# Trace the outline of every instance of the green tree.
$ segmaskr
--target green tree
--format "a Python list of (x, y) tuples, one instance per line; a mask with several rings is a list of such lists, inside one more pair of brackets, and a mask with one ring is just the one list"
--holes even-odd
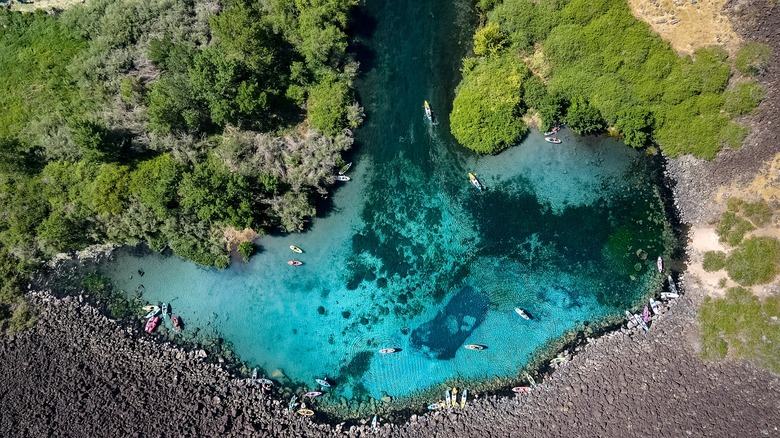
[(335, 79), (330, 79), (322, 82), (312, 87), (310, 91), (307, 105), (310, 122), (313, 127), (326, 134), (331, 135), (336, 135), (342, 131), (347, 125), (347, 114), (348, 108), (352, 100), (349, 86), (342, 81)]
[(507, 44), (507, 39), (501, 31), (497, 23), (490, 23), (476, 31), (474, 38), (474, 54), (478, 56), (493, 56), (501, 52)]
[(206, 130), (209, 124), (207, 113), (202, 102), (195, 97), (190, 86), (188, 76), (181, 74), (164, 75), (158, 80), (151, 84), (148, 99), (149, 130), (156, 133), (165, 134), (176, 132), (188, 132)]
[(130, 175), (130, 192), (141, 202), (153, 210), (158, 218), (164, 219), (170, 215), (170, 209), (175, 207), (177, 198), (177, 189), (182, 169), (167, 153), (140, 163), (135, 171)]
[(599, 110), (590, 104), (582, 97), (578, 97), (573, 99), (566, 113), (565, 121), (573, 131), (581, 135), (594, 134), (604, 130), (605, 124)]
[(91, 206), (97, 215), (105, 217), (118, 215), (126, 208), (129, 192), (129, 169), (125, 166), (121, 166), (113, 164), (104, 164), (99, 167), (98, 173), (95, 179), (90, 185), (89, 197)]
[(71, 132), (74, 141), (79, 148), (81, 152), (82, 157), (86, 160), (99, 163), (115, 161), (119, 156), (119, 149), (112, 139), (108, 131), (103, 125), (90, 121), (76, 121), (71, 126)]
[(250, 188), (251, 184), (246, 178), (231, 172), (212, 156), (204, 162), (196, 165), (192, 172), (184, 173), (178, 191), (180, 198), (180, 205), (185, 212), (192, 213), (205, 222), (221, 222), (241, 229), (252, 227), (254, 221), (252, 205), (253, 199)]
[(255, 246), (252, 242), (248, 241), (244, 241), (239, 244), (237, 248), (238, 251), (245, 263), (248, 261), (255, 251)]
[(522, 103), (520, 98), (521, 84), (530, 74), (514, 56), (510, 54), (499, 57), (490, 58), (478, 64), (472, 71), (465, 75), (463, 81), (457, 88), (450, 119), (452, 135), (463, 145), (479, 153), (497, 153), (517, 142), (528, 129), (520, 117), (522, 113)]
[(620, 133), (627, 145), (637, 148), (647, 146), (650, 142), (653, 123), (653, 117), (651, 111), (643, 107), (634, 107), (622, 110), (618, 114), (618, 118), (615, 127)]

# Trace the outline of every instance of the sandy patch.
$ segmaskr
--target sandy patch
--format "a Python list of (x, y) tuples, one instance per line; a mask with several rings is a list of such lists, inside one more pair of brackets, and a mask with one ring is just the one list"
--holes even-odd
[(669, 42), (676, 51), (689, 54), (701, 47), (716, 45), (723, 47), (731, 54), (735, 53), (742, 39), (735, 33), (728, 18), (723, 12), (727, 0), (629, 0), (629, 4), (634, 15), (639, 19), (648, 23), (652, 29), (656, 32), (665, 40)]
[[(728, 251), (720, 242), (714, 227), (704, 226), (696, 226), (691, 229), (688, 247), (688, 253), (690, 258), (686, 276), (691, 279), (710, 295), (714, 297), (721, 297), (725, 295), (726, 288), (737, 285), (729, 279), (725, 270), (713, 272), (708, 272), (704, 270), (702, 264), (704, 253), (708, 251)], [(718, 283), (725, 278), (727, 279), (726, 286), (722, 288)]]
[(10, 1), (11, 10), (29, 12), (39, 9), (46, 10), (51, 10), (55, 9), (64, 10), (74, 5), (78, 4), (85, 3), (85, 0), (38, 0), (22, 3), (15, 1)]

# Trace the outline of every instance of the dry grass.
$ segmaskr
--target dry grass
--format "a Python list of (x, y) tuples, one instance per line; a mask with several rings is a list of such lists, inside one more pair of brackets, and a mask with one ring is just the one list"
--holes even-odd
[(742, 40), (734, 31), (727, 16), (722, 9), (728, 0), (699, 0), (694, 3), (689, 0), (628, 0), (634, 15), (639, 19), (648, 23), (652, 29), (656, 32), (665, 40), (669, 42), (677, 52), (689, 54), (701, 47), (716, 45), (725, 48), (730, 54), (734, 54)]

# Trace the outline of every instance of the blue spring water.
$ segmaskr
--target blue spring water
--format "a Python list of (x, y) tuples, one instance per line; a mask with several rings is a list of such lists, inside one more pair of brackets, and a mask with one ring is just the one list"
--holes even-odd
[[(609, 138), (579, 138), (564, 128), (560, 145), (547, 144), (540, 133), (533, 131), (520, 144), (497, 156), (477, 157), (461, 148), (450, 135), (447, 116), (459, 76), (459, 62), (471, 43), (475, 14), (468, 0), (441, 2), (430, 0), (370, 1), (357, 13), (353, 49), (359, 56), (363, 72), (357, 88), (368, 115), (365, 125), (358, 130), (352, 180), (334, 190), (330, 211), (313, 220), (307, 233), (264, 237), (255, 242), (263, 249), (247, 263), (236, 262), (227, 270), (206, 269), (172, 256), (121, 251), (102, 269), (116, 285), (132, 294), (143, 284), (143, 300), (169, 302), (186, 325), (183, 335), (200, 339), (221, 337), (230, 342), (238, 356), (280, 382), (316, 387), (315, 378), (327, 377), (333, 384), (328, 400), (411, 396), (455, 378), (480, 380), (515, 376), (541, 346), (586, 323), (621, 314), (660, 283), (654, 258), (664, 252), (669, 231), (650, 158)], [(427, 98), (437, 115), (435, 125), (426, 120), (421, 105)], [(476, 173), (488, 189), (480, 192), (469, 184), (467, 172)], [(525, 321), (514, 312), (516, 306), (524, 309), (534, 318)], [(484, 344), (482, 352), (464, 349), (465, 344)], [(296, 257), (305, 265), (291, 268), (286, 261)], [(396, 354), (378, 354), (381, 348), (400, 348)], [(305, 251), (299, 256), (287, 248), (293, 243)]]

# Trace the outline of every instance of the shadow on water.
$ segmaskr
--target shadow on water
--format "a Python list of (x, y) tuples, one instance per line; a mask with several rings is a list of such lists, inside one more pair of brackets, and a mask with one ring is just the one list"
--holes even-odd
[(483, 293), (470, 286), (464, 286), (433, 319), (422, 324), (412, 331), (410, 340), (413, 346), (422, 351), (430, 357), (440, 360), (446, 360), (454, 358), (458, 350), (475, 329), (484, 321), (488, 308), (488, 297)]

